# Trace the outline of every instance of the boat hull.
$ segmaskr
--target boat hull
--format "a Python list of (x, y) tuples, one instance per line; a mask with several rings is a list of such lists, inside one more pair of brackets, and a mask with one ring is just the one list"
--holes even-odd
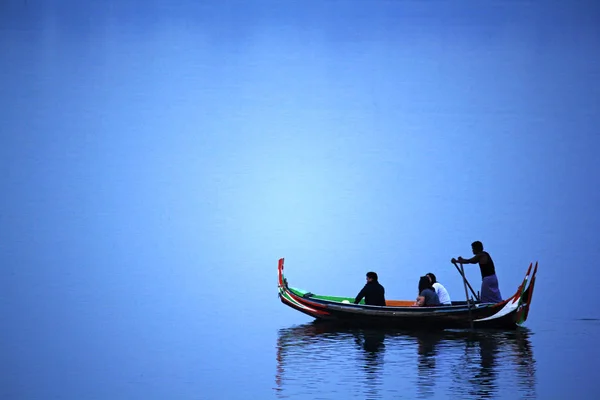
[(282, 303), (315, 319), (333, 321), (343, 325), (378, 327), (391, 327), (405, 329), (460, 329), (464, 328), (487, 329), (514, 329), (526, 321), (529, 312), (537, 268), (537, 262), (532, 274), (532, 263), (528, 268), (525, 278), (513, 296), (499, 303), (481, 303), (453, 302), (452, 306), (428, 307), (411, 307), (407, 301), (389, 301), (387, 306), (372, 306), (361, 304), (354, 304), (341, 298), (329, 298), (325, 296), (319, 296), (289, 287), (283, 273), (284, 267), (284, 258), (279, 260), (278, 271), (278, 281), (279, 297)]

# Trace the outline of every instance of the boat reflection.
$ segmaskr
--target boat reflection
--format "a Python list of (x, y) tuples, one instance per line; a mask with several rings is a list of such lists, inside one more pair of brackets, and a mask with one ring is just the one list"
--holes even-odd
[(283, 398), (302, 393), (308, 397), (331, 392), (340, 398), (352, 393), (362, 392), (364, 397), (369, 399), (393, 397), (399, 395), (423, 398), (443, 396), (455, 398), (491, 398), (503, 393), (513, 393), (520, 398), (535, 397), (535, 361), (530, 340), (530, 331), (524, 327), (514, 331), (465, 331), (411, 332), (396, 330), (371, 330), (346, 328), (323, 322), (314, 322), (307, 324), (279, 330), (277, 342), (277, 357), (276, 390)]

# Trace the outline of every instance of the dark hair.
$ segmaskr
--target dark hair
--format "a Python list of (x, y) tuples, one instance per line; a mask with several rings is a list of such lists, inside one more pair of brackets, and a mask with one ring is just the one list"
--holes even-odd
[(471, 244), (471, 245), (473, 249), (474, 250), (478, 252), (484, 251), (483, 250), (484, 248), (482, 242), (478, 241), (476, 241)]
[(418, 288), (419, 290), (419, 295), (424, 289), (431, 288), (431, 283), (428, 277), (426, 276), (421, 276), (419, 282)]
[(431, 284), (437, 283), (436, 282), (436, 276), (432, 273), (427, 273), (426, 276), (429, 276), (431, 279)]
[(379, 280), (378, 279), (377, 273), (373, 272), (369, 272), (366, 274), (367, 278), (371, 278), (372, 279), (375, 281)]

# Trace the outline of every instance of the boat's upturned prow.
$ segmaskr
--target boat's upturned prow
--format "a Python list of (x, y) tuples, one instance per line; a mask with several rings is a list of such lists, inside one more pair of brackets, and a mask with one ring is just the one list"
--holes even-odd
[(404, 328), (409, 329), (450, 329), (475, 328), (514, 329), (527, 320), (532, 298), (538, 264), (530, 264), (523, 281), (512, 296), (498, 303), (482, 303), (475, 301), (452, 302), (452, 305), (435, 307), (412, 307), (413, 301), (395, 300), (388, 300), (386, 306), (373, 306), (361, 304), (353, 304), (354, 298), (316, 295), (305, 291), (290, 287), (284, 275), (284, 258), (280, 258), (278, 265), (278, 287), (280, 300), (288, 306), (317, 319), (334, 321), (345, 324)]

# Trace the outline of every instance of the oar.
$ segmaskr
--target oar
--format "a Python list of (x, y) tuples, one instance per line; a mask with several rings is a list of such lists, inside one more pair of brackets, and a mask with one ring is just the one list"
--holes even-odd
[(479, 297), (476, 294), (474, 290), (468, 282), (464, 273), (464, 267), (463, 269), (462, 264), (461, 262), (461, 267), (460, 269), (454, 261), (453, 263), (454, 265), (458, 271), (461, 275), (465, 283), (471, 291), (471, 292), (477, 301), (479, 301)]
[(473, 330), (473, 322), (471, 310), (471, 304), (469, 301), (467, 287), (467, 281), (464, 272), (463, 264), (461, 262), (460, 266), (460, 270), (461, 274), (463, 277), (464, 288), (468, 307), (469, 318), (471, 330)]

